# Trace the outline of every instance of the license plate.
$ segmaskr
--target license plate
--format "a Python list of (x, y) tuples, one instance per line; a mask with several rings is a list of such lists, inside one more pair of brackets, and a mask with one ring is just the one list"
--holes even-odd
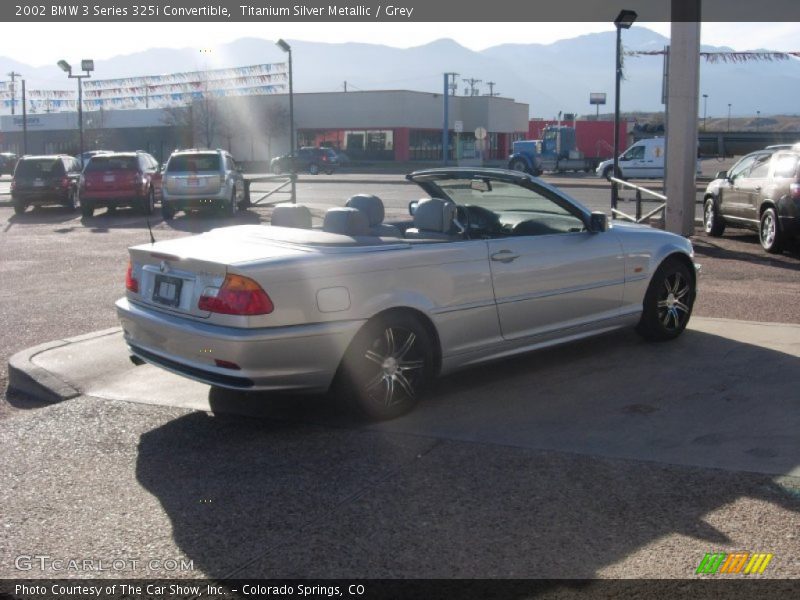
[(183, 281), (179, 278), (162, 275), (156, 275), (153, 296), (153, 301), (165, 305), (175, 307), (179, 306), (180, 302), (180, 294)]
[(33, 186), (36, 187), (43, 187), (44, 185), (44, 181), (41, 179), (35, 179), (33, 182)]
[(110, 183), (115, 181), (115, 176), (113, 175), (104, 175), (103, 177), (103, 181), (107, 183)]
[(187, 185), (190, 187), (199, 187), (200, 185), (200, 180), (197, 178), (189, 178), (187, 181)]

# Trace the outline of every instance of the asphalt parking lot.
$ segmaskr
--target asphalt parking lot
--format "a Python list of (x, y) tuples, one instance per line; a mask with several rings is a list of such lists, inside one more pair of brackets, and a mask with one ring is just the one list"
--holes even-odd
[[(778, 257), (763, 253), (754, 234), (737, 231), (715, 240), (698, 233), (693, 240), (704, 274), (691, 330), (674, 344), (648, 345), (626, 331), (440, 380), (429, 401), (409, 417), (379, 425), (365, 425), (337, 411), (327, 397), (271, 397), (227, 394), (127, 362), (114, 333), (73, 338), (117, 326), (112, 304), (121, 294), (128, 245), (148, 241), (145, 220), (128, 210), (87, 220), (53, 207), (18, 215), (0, 206), (0, 342), (3, 399), (0, 405), (0, 577), (106, 576), (172, 577), (690, 577), (705, 552), (743, 550), (775, 553), (766, 577), (800, 577), (800, 447), (796, 433), (800, 420), (797, 393), (800, 356), (800, 254), (796, 247)], [(60, 339), (58, 352), (41, 353), (38, 366), (74, 385), (76, 397), (51, 405), (19, 392), (6, 396), (8, 358), (14, 353)], [(417, 190), (385, 180), (369, 185), (323, 180), (298, 185), (298, 199), (320, 212), (361, 190), (379, 194), (393, 212), (402, 214)], [(123, 573), (18, 571), (15, 557), (36, 553), (65, 558), (127, 559)], [(223, 219), (189, 214), (167, 224), (153, 219), (156, 239), (178, 237), (230, 223)], [(567, 190), (582, 201), (607, 205), (607, 189), (591, 185)], [(238, 224), (265, 221), (270, 210), (258, 207), (237, 216)], [(194, 570), (164, 571), (164, 559), (191, 559)], [(131, 569), (134, 558), (158, 560), (156, 569)]]

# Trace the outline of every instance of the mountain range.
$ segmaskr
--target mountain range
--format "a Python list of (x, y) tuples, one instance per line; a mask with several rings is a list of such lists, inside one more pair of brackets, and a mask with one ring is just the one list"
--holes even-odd
[[(606, 92), (608, 104), (600, 108), (600, 113), (613, 111), (615, 36), (614, 31), (588, 34), (548, 44), (504, 44), (476, 52), (446, 38), (420, 46), (405, 49), (373, 44), (349, 43), (335, 44), (288, 40), (293, 50), (294, 86), (295, 92), (327, 92), (341, 90), (407, 89), (432, 92), (442, 91), (444, 71), (459, 73), (458, 95), (464, 94), (468, 84), (461, 79), (478, 79), (479, 94), (488, 94), (490, 80), (496, 94), (529, 104), (531, 117), (554, 118), (559, 113), (593, 114), (595, 107), (589, 105), (590, 92)], [(700, 94), (707, 94), (707, 113), (710, 118), (727, 116), (729, 102), (733, 116), (798, 114), (797, 93), (800, 88), (800, 60), (791, 59), (787, 61), (701, 62)], [(174, 49), (154, 48), (95, 62), (95, 77), (107, 79), (239, 66), (284, 61), (286, 56), (270, 39), (242, 38), (202, 54), (195, 48)], [(625, 56), (621, 101), (623, 111), (661, 111), (662, 56)], [(29, 89), (73, 89), (56, 65), (34, 67), (0, 56), (0, 73), (16, 71), (24, 74)], [(641, 26), (623, 32), (624, 50), (661, 50), (669, 44), (669, 39)], [(701, 50), (723, 52), (731, 48), (703, 46)], [(703, 115), (703, 99), (698, 112)]]

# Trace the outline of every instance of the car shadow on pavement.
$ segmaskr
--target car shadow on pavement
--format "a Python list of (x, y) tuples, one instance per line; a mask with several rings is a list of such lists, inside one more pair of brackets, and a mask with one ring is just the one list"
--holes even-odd
[(78, 211), (72, 211), (64, 207), (58, 206), (39, 206), (28, 209), (25, 213), (20, 214), (14, 214), (7, 219), (6, 231), (12, 226), (18, 224), (58, 224), (75, 220), (77, 225), (80, 214)]
[[(211, 578), (455, 578), (691, 577), (706, 552), (774, 551), (773, 576), (798, 577), (795, 560), (800, 541), (784, 534), (796, 530), (800, 505), (795, 478), (773, 478), (800, 466), (796, 431), (800, 406), (785, 390), (798, 388), (800, 361), (796, 356), (697, 331), (690, 331), (671, 344), (646, 344), (625, 331), (471, 370), (440, 380), (429, 399), (406, 417), (378, 425), (361, 424), (326, 405), (326, 397), (211, 393), (216, 414), (190, 413), (140, 436), (136, 470), (138, 482), (156, 497), (171, 521), (173, 540), (195, 567)], [(752, 472), (748, 465), (767, 463), (773, 475)], [(738, 505), (737, 518), (726, 518), (724, 511)]]
[(163, 221), (164, 225), (173, 229), (193, 233), (202, 233), (217, 228), (235, 225), (258, 224), (261, 222), (260, 214), (252, 210), (241, 210), (236, 213), (236, 216), (232, 218), (224, 216), (218, 211), (191, 211), (187, 213), (183, 212), (178, 213), (174, 218), (168, 221)]
[(698, 261), (705, 257), (741, 261), (800, 271), (800, 262), (793, 262), (800, 258), (800, 243), (786, 242), (783, 254), (773, 255), (761, 250), (758, 235), (754, 233), (752, 234), (742, 232), (737, 238), (744, 242), (752, 242), (755, 254), (733, 250), (723, 247), (712, 238), (704, 235), (693, 236), (692, 241)]

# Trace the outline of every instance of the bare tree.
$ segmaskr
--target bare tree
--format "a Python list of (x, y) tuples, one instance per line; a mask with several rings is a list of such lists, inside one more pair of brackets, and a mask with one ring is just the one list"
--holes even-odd
[(288, 136), (289, 126), (289, 111), (287, 107), (281, 104), (271, 104), (266, 110), (264, 117), (264, 133), (266, 137), (268, 157), (272, 157), (272, 141), (274, 137)]

